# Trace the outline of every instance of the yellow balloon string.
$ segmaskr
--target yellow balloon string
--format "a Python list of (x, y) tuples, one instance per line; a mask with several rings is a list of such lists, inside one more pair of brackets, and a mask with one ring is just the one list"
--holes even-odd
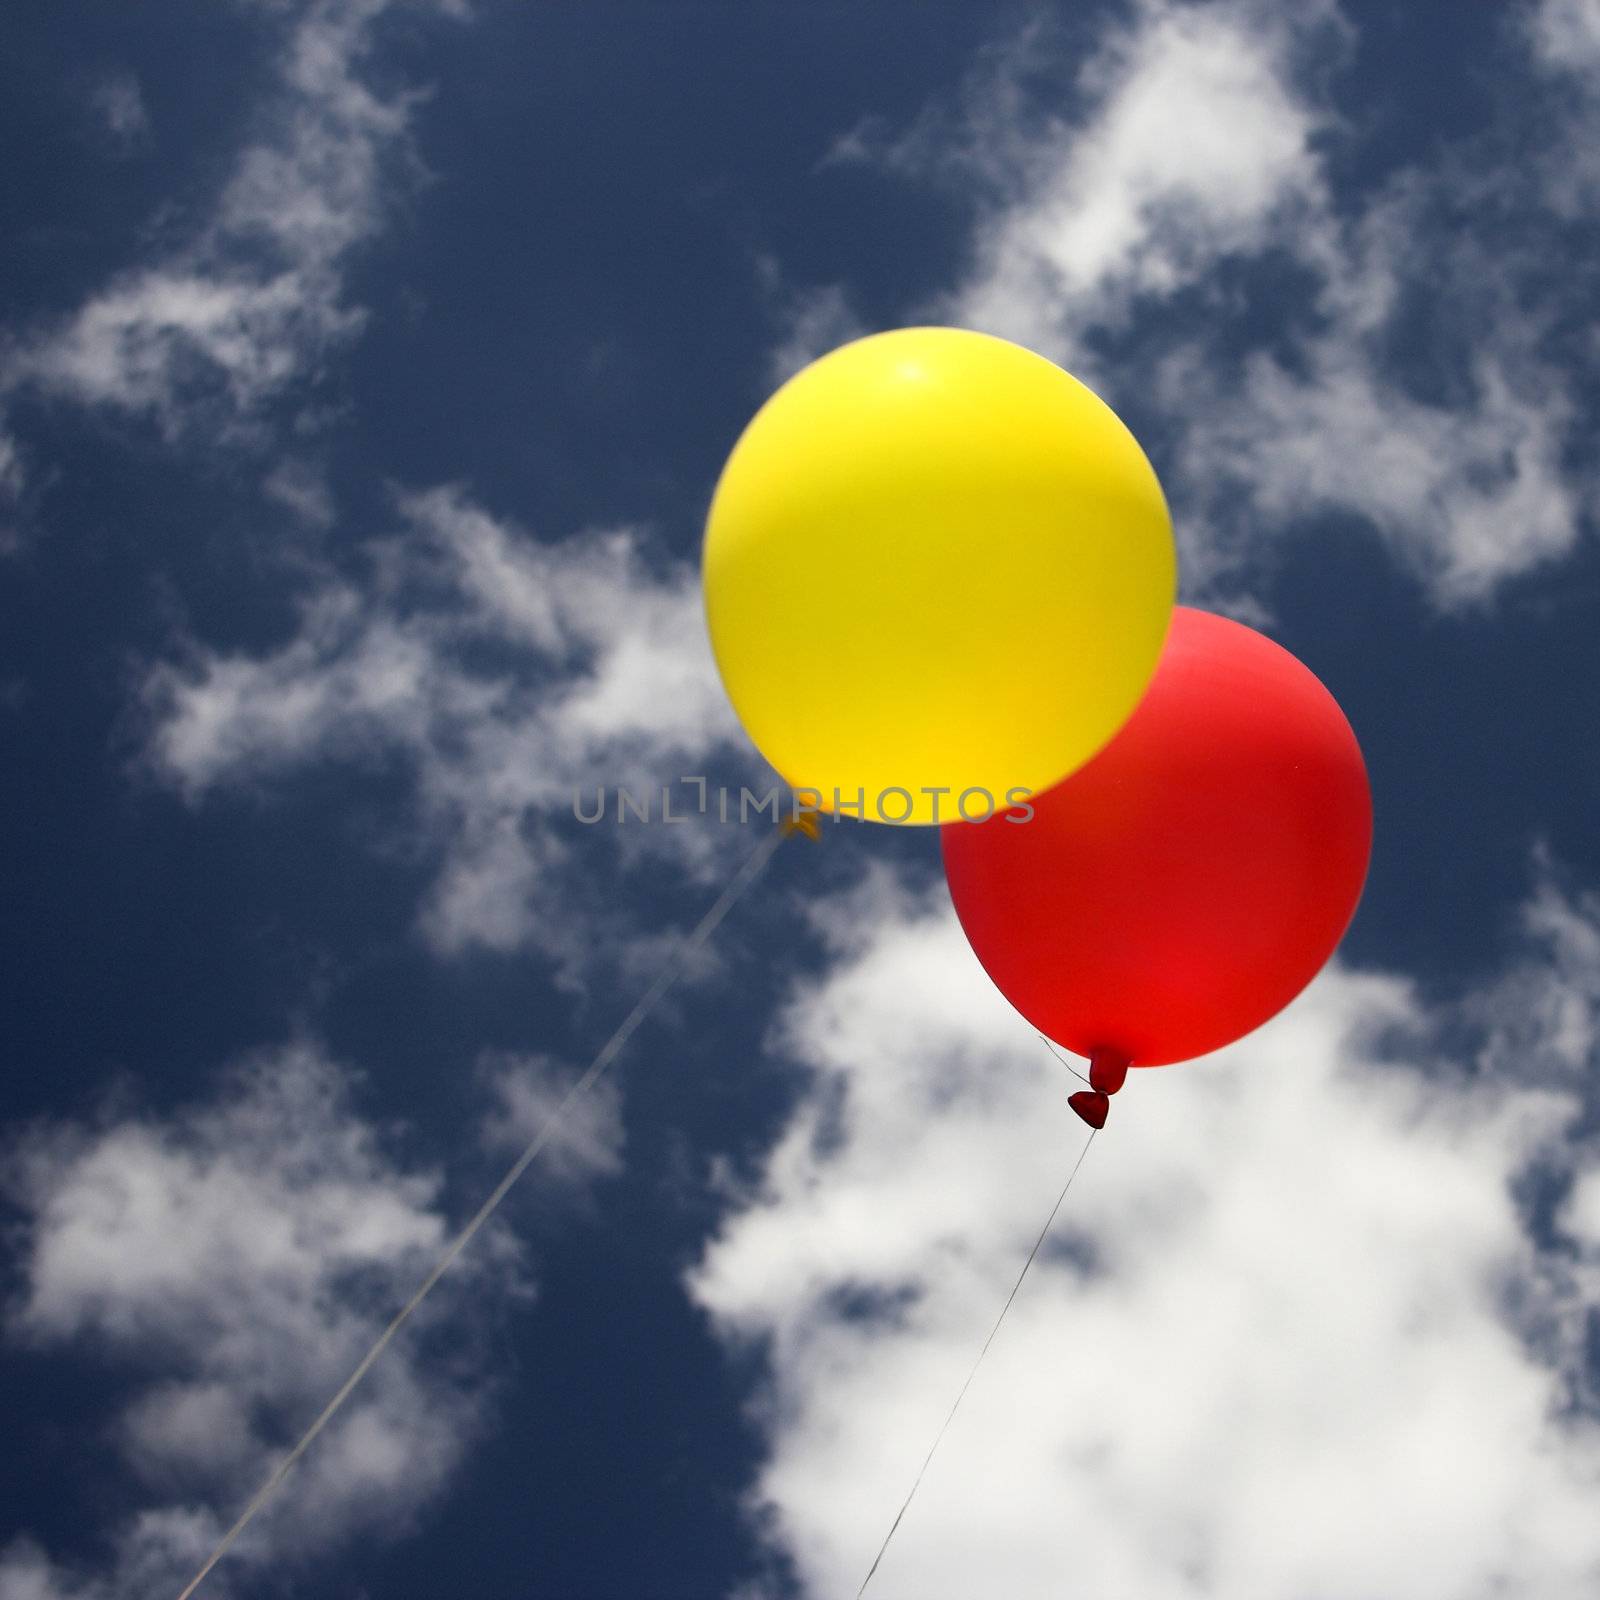
[(188, 1600), (269, 1499), (429, 1293), (558, 1130), (567, 1108), (592, 1088), (606, 1072), (636, 1030), (770, 860), (781, 843), (795, 830), (776, 826), (740, 868), (719, 897), (677, 949), (648, 988), (463, 1229), (454, 1238), (419, 1287), (389, 1323), (343, 1385), (321, 1411), (283, 1461), (273, 1471), (177, 1598)]

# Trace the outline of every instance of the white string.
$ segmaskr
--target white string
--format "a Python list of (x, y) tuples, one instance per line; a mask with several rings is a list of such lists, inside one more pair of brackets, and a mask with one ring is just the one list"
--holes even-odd
[(1094, 1140), (1096, 1131), (1092, 1128), (1013, 1287), (953, 1404), (926, 1455), (907, 1495), (892, 1523), (856, 1595), (856, 1600), (860, 1600), (875, 1574), (892, 1539), (907, 1511), (939, 1446), (957, 1412), (1027, 1275)]
[(388, 1345), (554, 1135), (566, 1110), (602, 1077), (646, 1016), (681, 974), (689, 958), (699, 950), (765, 866), (790, 830), (777, 827), (754, 851), (604, 1045), (464, 1228), (456, 1235), (422, 1283), (386, 1327), (351, 1374), (284, 1459), (269, 1476), (177, 1599), (188, 1600), (280, 1485), (311, 1444), (339, 1410)]
[(1041, 1033), (1037, 1036), (1064, 1067), (1082, 1082), (1092, 1088), (1092, 1080), (1079, 1072), (1066, 1057), (1047, 1036)]

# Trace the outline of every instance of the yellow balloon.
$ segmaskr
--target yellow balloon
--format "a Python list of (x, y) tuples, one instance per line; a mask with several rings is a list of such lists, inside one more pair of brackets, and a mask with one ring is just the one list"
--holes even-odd
[(844, 345), (805, 368), (769, 398), (738, 440), (715, 488), (704, 541), (704, 592), (712, 646), (729, 698), (756, 746), (792, 787), (820, 794), (822, 807), (885, 822), (931, 823), (984, 815), (982, 794), (1001, 810), (1010, 791), (1041, 791), (1076, 769), (1111, 739), (1135, 707), (1157, 663), (1175, 598), (1176, 564), (1169, 514), (1154, 470), (1128, 429), (1091, 390), (1045, 358), (1007, 341), (967, 330), (925, 327), (882, 333)]

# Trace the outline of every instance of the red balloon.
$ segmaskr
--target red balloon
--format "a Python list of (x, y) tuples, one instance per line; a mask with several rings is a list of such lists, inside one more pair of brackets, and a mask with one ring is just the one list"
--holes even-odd
[(1319, 680), (1293, 656), (1249, 627), (1221, 617), (1179, 606), (1152, 684), (1121, 733), (1089, 764), (1031, 802), (1035, 815), (1021, 822), (1010, 812), (941, 829), (946, 875), (960, 922), (983, 966), (1006, 997), (1040, 1031), (1075, 1053), (1155, 1067), (1215, 1051), (1259, 1026), (1297, 996), (1330, 956), (1354, 913), (1368, 868), (1372, 829), (1370, 790), (1360, 748), (1340, 708)]

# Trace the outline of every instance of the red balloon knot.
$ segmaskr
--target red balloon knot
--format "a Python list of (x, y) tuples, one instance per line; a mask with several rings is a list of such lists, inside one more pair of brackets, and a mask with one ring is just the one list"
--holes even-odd
[(1069, 1105), (1080, 1118), (1096, 1130), (1103, 1128), (1109, 1111), (1109, 1097), (1104, 1093), (1097, 1090), (1076, 1092), (1069, 1096)]
[(1092, 1088), (1109, 1096), (1117, 1093), (1124, 1085), (1130, 1064), (1126, 1056), (1119, 1052), (1107, 1049), (1097, 1049), (1091, 1054), (1089, 1080)]
[(1130, 1064), (1126, 1056), (1114, 1050), (1096, 1049), (1090, 1056), (1090, 1090), (1076, 1092), (1069, 1096), (1069, 1105), (1078, 1116), (1096, 1130), (1104, 1127), (1109, 1111), (1109, 1098), (1123, 1088)]

